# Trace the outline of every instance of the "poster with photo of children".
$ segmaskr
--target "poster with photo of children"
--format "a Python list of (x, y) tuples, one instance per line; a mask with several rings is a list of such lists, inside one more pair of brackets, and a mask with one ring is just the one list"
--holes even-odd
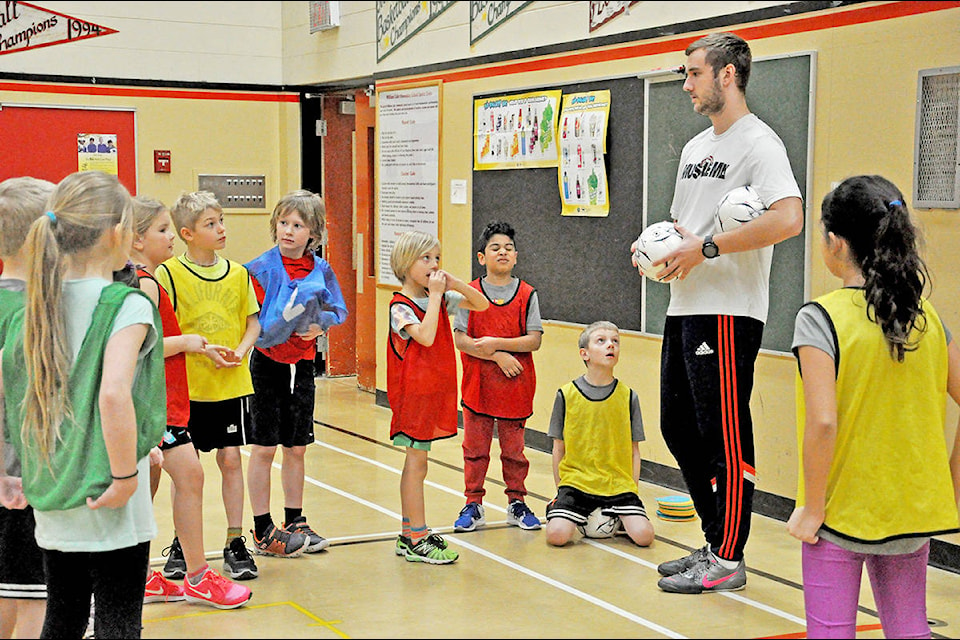
[(557, 166), (559, 156), (556, 137), (557, 115), (562, 91), (558, 90), (544, 91), (476, 99), (474, 125), (474, 170), (480, 170), (548, 167)]
[(563, 95), (558, 132), (561, 159), (558, 169), (558, 178), (562, 207), (562, 215), (603, 217), (609, 214), (608, 190), (605, 165), (606, 137), (610, 106), (610, 90), (602, 90), (590, 92)]
[(118, 163), (117, 134), (93, 133), (77, 133), (78, 153), (78, 171), (96, 170), (113, 175), (118, 175)]

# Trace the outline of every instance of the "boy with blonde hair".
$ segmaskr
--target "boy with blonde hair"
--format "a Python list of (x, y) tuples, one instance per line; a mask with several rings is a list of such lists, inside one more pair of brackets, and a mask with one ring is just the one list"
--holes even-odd
[(638, 493), (641, 463), (638, 442), (645, 440), (638, 395), (614, 377), (614, 369), (619, 360), (620, 338), (618, 326), (608, 321), (598, 321), (585, 328), (578, 339), (579, 351), (587, 370), (585, 374), (560, 388), (556, 397), (548, 432), (553, 439), (553, 471), (558, 490), (556, 498), (547, 506), (546, 538), (549, 545), (563, 546), (572, 540), (577, 527), (585, 525), (589, 514), (599, 507), (604, 515), (618, 516), (627, 535), (639, 546), (648, 546), (654, 540), (654, 531)]
[[(209, 343), (230, 346), (221, 353), (228, 366), (219, 366), (202, 354), (186, 353), (190, 402), (189, 432), (197, 450), (207, 452), (217, 449), (216, 460), (221, 473), (222, 493), (227, 522), (227, 534), (224, 552), (224, 573), (237, 580), (257, 578), (258, 570), (242, 535), (244, 495), (244, 481), (239, 447), (245, 443), (245, 431), (248, 421), (248, 400), (253, 391), (248, 355), (260, 333), (258, 317), (259, 307), (247, 269), (241, 264), (218, 256), (225, 246), (226, 234), (222, 207), (211, 192), (199, 191), (181, 195), (170, 209), (178, 234), (186, 245), (186, 253), (169, 259), (156, 268), (156, 278), (169, 295), (182, 331), (202, 335)], [(174, 573), (182, 561), (182, 550), (174, 537), (164, 574)]]
[[(43, 626), (47, 592), (40, 549), (35, 538), (35, 519), (32, 507), (21, 509), (8, 509), (0, 506), (0, 637), (11, 638), (16, 630), (16, 637), (38, 637)], [(24, 243), (31, 224), (45, 212), (47, 201), (57, 185), (48, 181), (25, 176), (7, 179), (0, 184), (0, 292), (0, 351), (2, 351), (8, 324), (15, 312), (23, 308), (25, 300), (25, 284), (28, 265)], [(22, 466), (12, 446), (6, 446), (0, 464), (4, 464), (6, 475), (19, 478)]]

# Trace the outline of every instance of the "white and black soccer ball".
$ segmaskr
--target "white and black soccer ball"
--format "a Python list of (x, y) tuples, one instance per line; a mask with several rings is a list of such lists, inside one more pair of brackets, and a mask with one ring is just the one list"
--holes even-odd
[(660, 221), (650, 225), (642, 231), (636, 242), (633, 255), (641, 274), (652, 280), (657, 281), (660, 273), (667, 267), (668, 263), (653, 268), (652, 264), (677, 248), (683, 238), (674, 226), (673, 221)]
[(612, 538), (617, 532), (620, 526), (620, 518), (615, 515), (605, 515), (601, 512), (601, 508), (596, 508), (588, 517), (585, 525), (577, 525), (577, 528), (583, 536), (590, 538)]
[(747, 185), (730, 190), (718, 203), (715, 213), (715, 228), (717, 232), (729, 231), (756, 218), (767, 210), (758, 192), (751, 186)]

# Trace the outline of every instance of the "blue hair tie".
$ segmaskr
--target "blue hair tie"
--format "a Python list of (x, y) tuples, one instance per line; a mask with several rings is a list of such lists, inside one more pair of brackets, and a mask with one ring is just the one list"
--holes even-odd
[(902, 200), (896, 199), (898, 200), (893, 200), (889, 202), (889, 207), (898, 206), (902, 206), (903, 204)]
[(50, 220), (52, 224), (56, 224), (57, 220), (57, 218), (53, 211), (48, 211), (44, 213)]

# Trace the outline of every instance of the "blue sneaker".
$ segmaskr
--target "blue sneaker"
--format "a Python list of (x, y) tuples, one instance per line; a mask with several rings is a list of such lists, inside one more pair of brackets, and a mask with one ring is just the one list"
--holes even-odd
[(475, 530), (477, 527), (485, 524), (484, 510), (483, 505), (475, 502), (470, 502), (460, 511), (458, 519), (454, 522), (454, 532), (467, 532)]
[(541, 528), (542, 523), (526, 504), (520, 500), (514, 500), (509, 505), (507, 511), (507, 524), (517, 526), (525, 530), (537, 530)]

